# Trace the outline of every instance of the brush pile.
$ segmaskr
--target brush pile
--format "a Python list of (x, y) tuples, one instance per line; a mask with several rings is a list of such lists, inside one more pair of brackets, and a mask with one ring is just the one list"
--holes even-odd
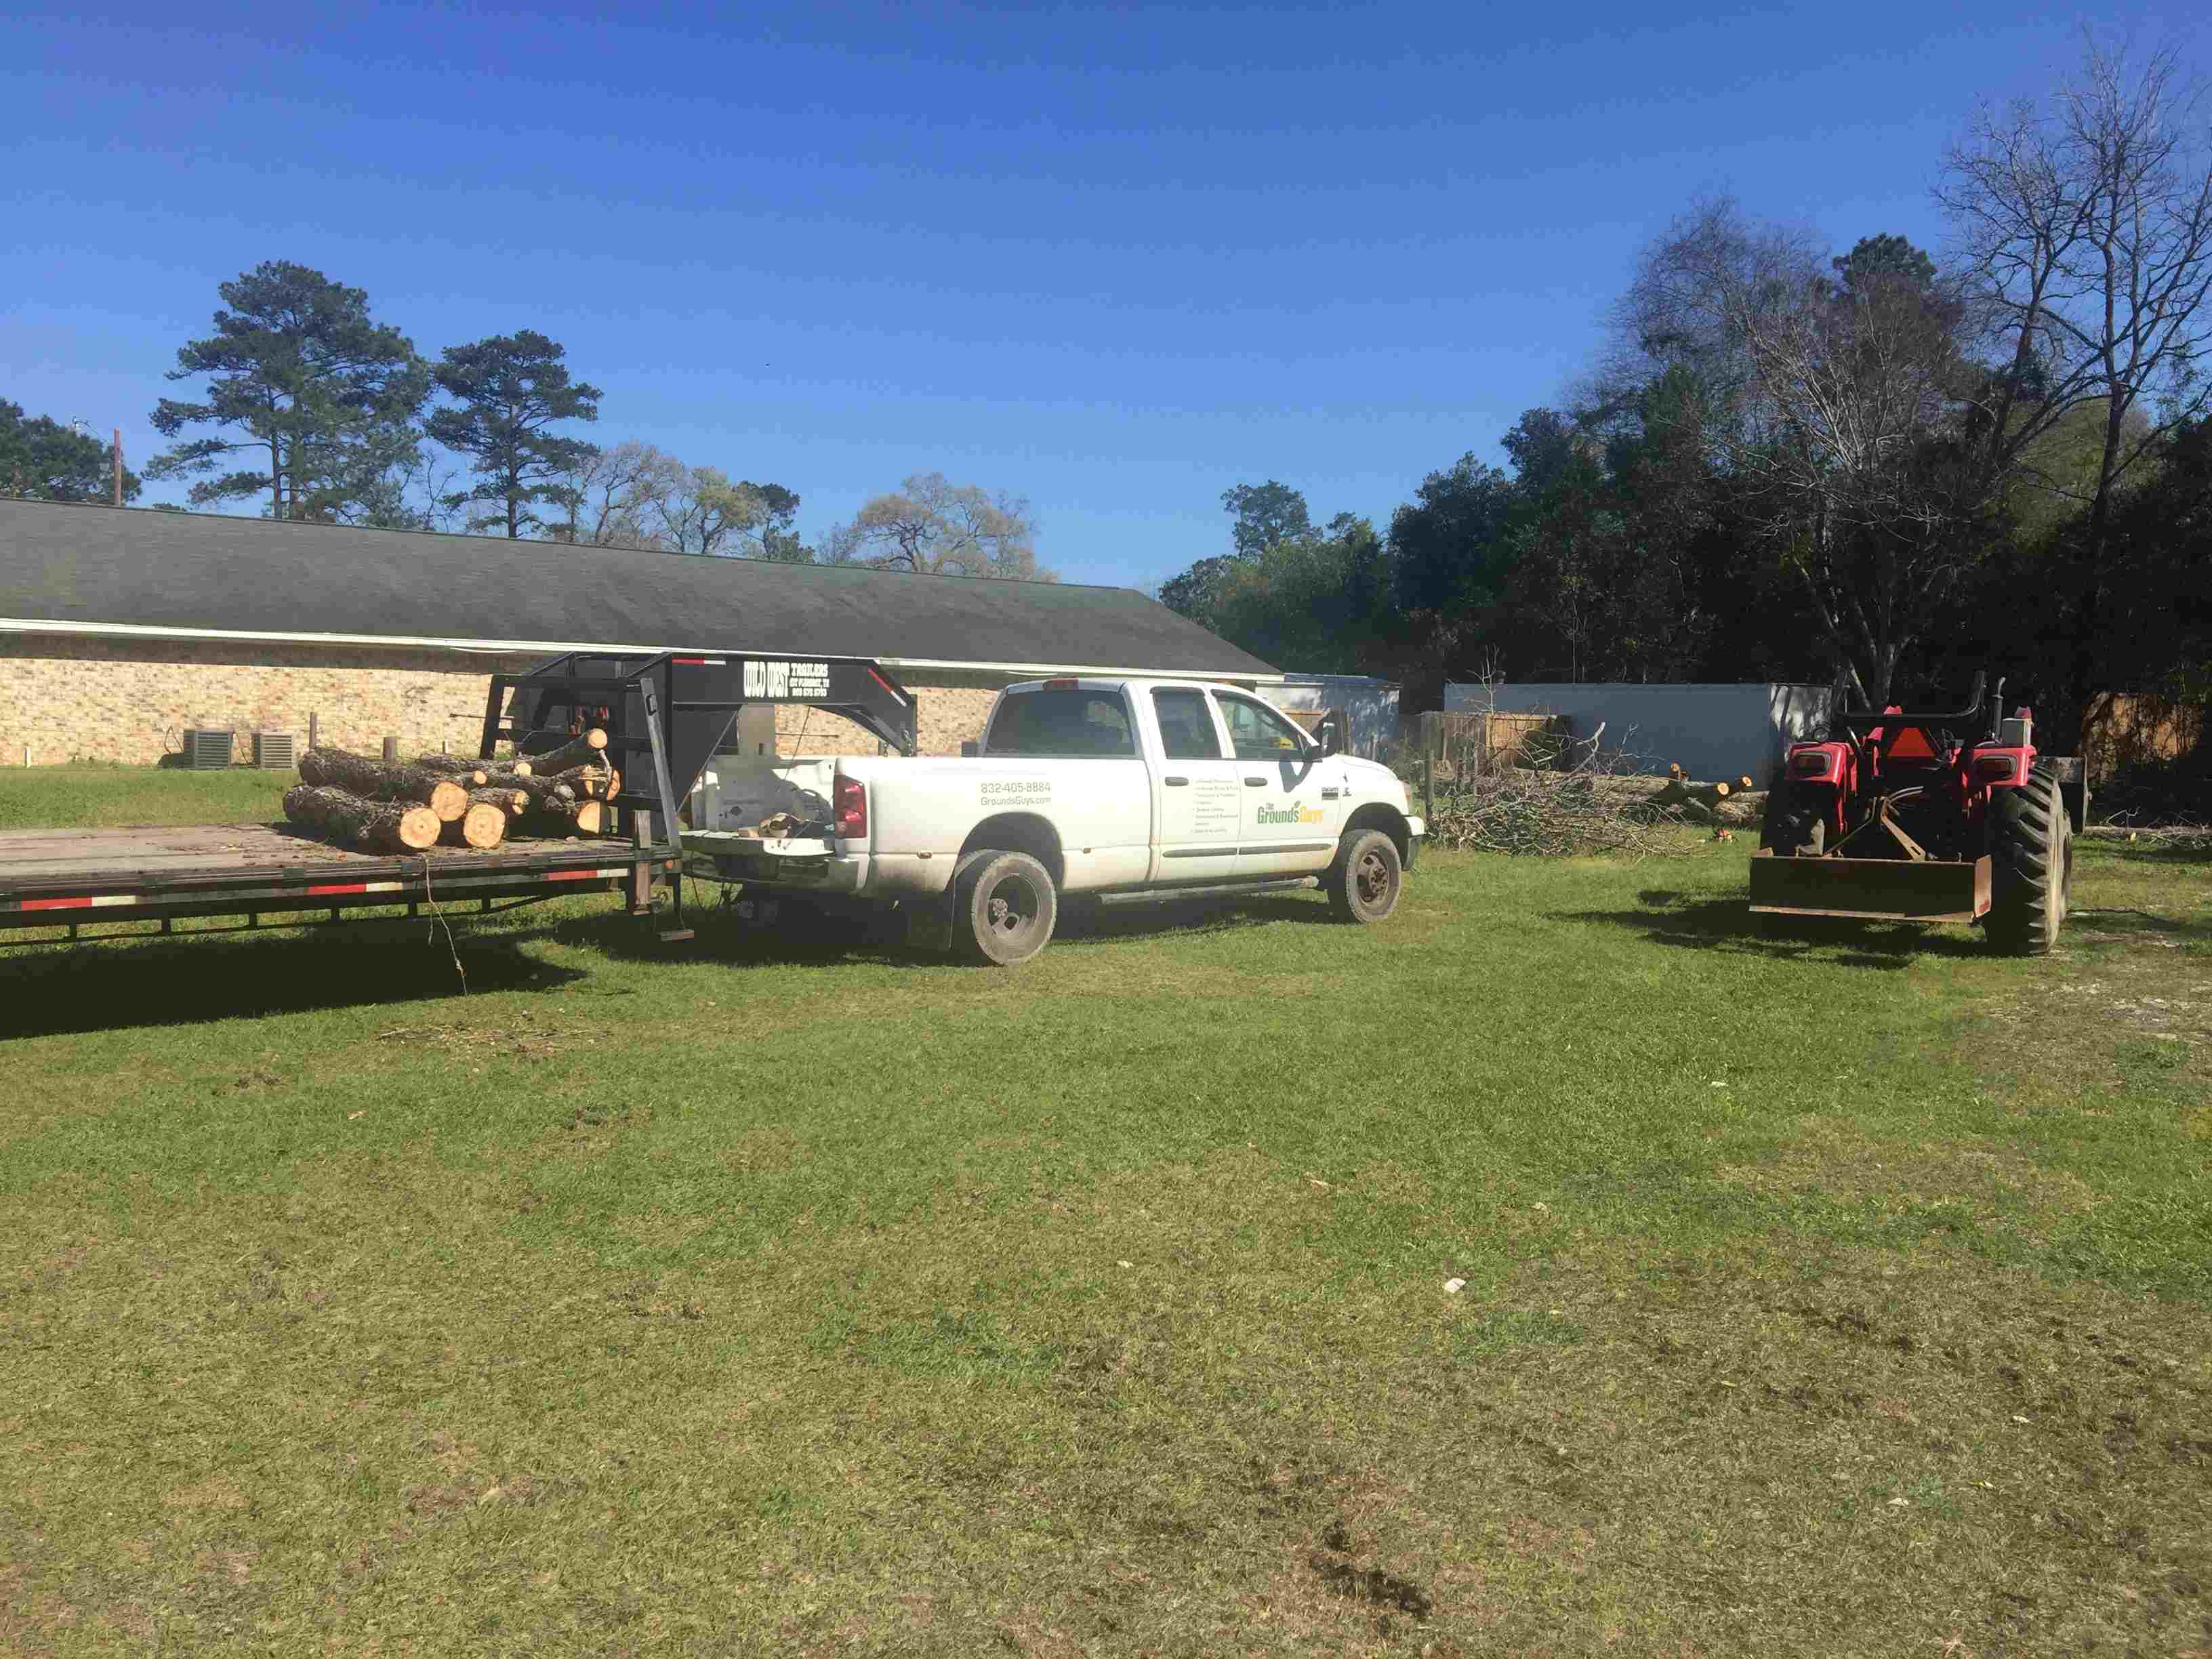
[(1626, 757), (1591, 753), (1578, 763), (1552, 769), (1534, 769), (1515, 765), (1464, 769), (1450, 781), (1437, 777), (1427, 827), (1431, 846), (1528, 856), (1638, 856), (1674, 848), (1666, 832), (1688, 827), (1711, 830), (1721, 840), (1731, 828), (1758, 825), (1763, 815), (1766, 794), (1752, 788), (1750, 778), (1701, 784), (1689, 780), (1678, 767), (1656, 791)]
[(620, 775), (605, 759), (606, 734), (595, 728), (547, 755), (482, 759), (428, 754), (406, 762), (389, 763), (327, 746), (307, 749), (298, 763), (301, 783), (286, 793), (283, 805), (288, 822), (313, 828), (330, 843), (354, 850), (394, 853), (419, 852), (438, 845), (486, 850), (498, 847), (513, 834), (554, 839), (597, 834), (613, 829), (611, 800), (620, 789)]

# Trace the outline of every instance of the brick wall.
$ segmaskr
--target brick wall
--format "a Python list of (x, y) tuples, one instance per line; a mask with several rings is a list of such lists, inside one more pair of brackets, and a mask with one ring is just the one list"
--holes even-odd
[[(321, 742), (374, 753), (387, 733), (397, 737), (403, 752), (473, 751), (477, 745), (489, 673), (525, 670), (537, 660), (431, 650), (279, 645), (239, 641), (167, 641), (0, 635), (0, 764), (42, 764), (82, 759), (149, 765), (181, 747), (181, 732), (191, 728), (234, 729), (240, 758), (249, 758), (252, 730), (290, 732), (304, 747), (313, 714)], [(917, 697), (921, 753), (951, 755), (964, 739), (977, 738), (1000, 678), (950, 673), (922, 675), (901, 676)], [(876, 739), (850, 723), (819, 711), (783, 707), (776, 711), (778, 749), (788, 754), (874, 754)]]
[[(1009, 682), (1009, 678), (936, 672), (925, 680), (910, 671), (901, 675), (901, 683), (916, 696), (919, 753), (957, 757), (963, 741), (979, 739), (997, 690)], [(823, 711), (785, 705), (775, 709), (777, 749), (781, 755), (875, 755), (878, 739), (858, 726)]]

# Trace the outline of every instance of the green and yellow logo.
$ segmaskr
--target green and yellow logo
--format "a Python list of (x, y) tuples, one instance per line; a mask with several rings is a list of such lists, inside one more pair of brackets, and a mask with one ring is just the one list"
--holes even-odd
[(1261, 805), (1257, 808), (1256, 821), (1261, 825), (1316, 824), (1322, 821), (1324, 815), (1322, 809), (1318, 806), (1292, 803), (1283, 805)]

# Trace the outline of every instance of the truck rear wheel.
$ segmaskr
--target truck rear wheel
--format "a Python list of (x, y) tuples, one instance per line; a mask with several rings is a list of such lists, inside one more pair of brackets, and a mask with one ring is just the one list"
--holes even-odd
[(1990, 944), (2010, 954), (2042, 955), (2054, 948), (2069, 907), (2073, 849), (2072, 823), (2057, 779), (2037, 769), (2020, 787), (1998, 790), (1991, 805), (1992, 894), (1985, 924)]
[(1380, 830), (1351, 830), (1341, 839), (1338, 854), (1323, 878), (1332, 911), (1339, 920), (1363, 924), (1382, 921), (1394, 912), (1402, 890), (1402, 867), (1395, 843)]
[(1057, 917), (1057, 894), (1050, 875), (1042, 863), (1025, 853), (981, 848), (964, 858), (954, 878), (955, 945), (971, 961), (1011, 968), (1039, 953), (1051, 939)]

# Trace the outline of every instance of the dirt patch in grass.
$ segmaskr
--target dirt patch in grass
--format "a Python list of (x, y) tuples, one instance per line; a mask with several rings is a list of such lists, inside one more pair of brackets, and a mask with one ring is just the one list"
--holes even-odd
[(2039, 1211), (2078, 1215), (2092, 1211), (2100, 1200), (2096, 1189), (2077, 1174), (2041, 1167), (2018, 1148), (1990, 1139), (1948, 1139), (1935, 1143), (1872, 1136), (1867, 1123), (1845, 1117), (1826, 1115), (1800, 1119), (1796, 1134), (1771, 1156), (1756, 1164), (1717, 1164), (1714, 1177), (1723, 1182), (1785, 1194), (1815, 1194), (1844, 1203), (1893, 1205), (1924, 1209), (1953, 1204), (1981, 1218), (2017, 1212), (2024, 1204)]

